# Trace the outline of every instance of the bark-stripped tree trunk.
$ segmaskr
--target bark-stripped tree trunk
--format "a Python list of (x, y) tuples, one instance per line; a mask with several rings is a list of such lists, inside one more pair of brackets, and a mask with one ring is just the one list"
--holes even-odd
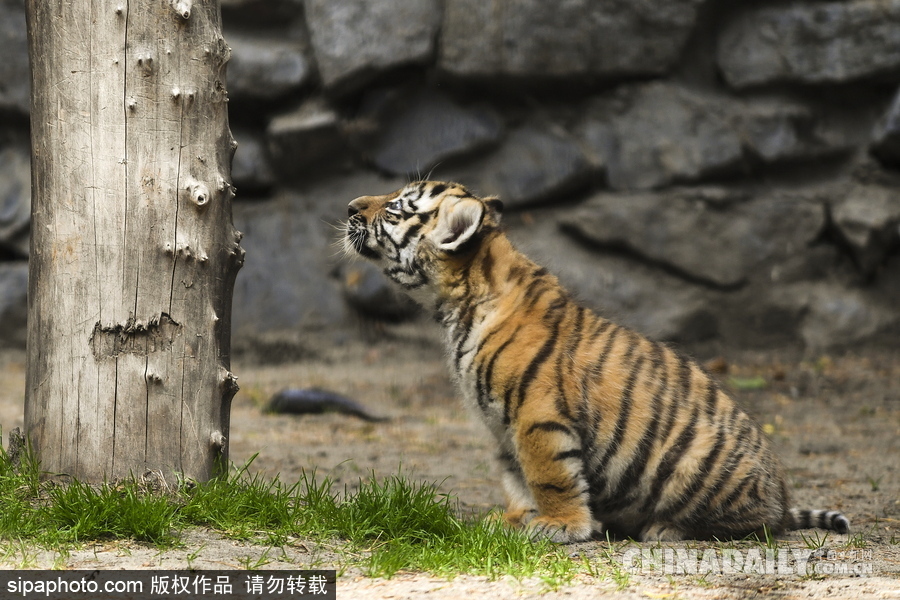
[(224, 68), (230, 52), (221, 34), (219, 0), (27, 0), (32, 80), (32, 150), (33, 188), (25, 426), (45, 471), (97, 482), (159, 469), (169, 482), (178, 476), (208, 480), (226, 460), (231, 399), (238, 388), (229, 365), (231, 302), (235, 277), (243, 259), (239, 233), (232, 226), (230, 168), (235, 145), (228, 126)]

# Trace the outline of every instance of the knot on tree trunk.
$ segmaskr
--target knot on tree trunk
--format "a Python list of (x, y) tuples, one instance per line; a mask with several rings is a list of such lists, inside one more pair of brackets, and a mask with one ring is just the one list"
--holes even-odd
[(90, 337), (90, 343), (94, 357), (98, 360), (117, 357), (124, 354), (132, 354), (143, 356), (169, 348), (182, 330), (182, 325), (174, 321), (168, 314), (163, 312), (159, 317), (155, 317), (144, 323), (137, 320), (134, 316), (130, 317), (126, 323), (109, 326), (103, 326), (98, 320)]

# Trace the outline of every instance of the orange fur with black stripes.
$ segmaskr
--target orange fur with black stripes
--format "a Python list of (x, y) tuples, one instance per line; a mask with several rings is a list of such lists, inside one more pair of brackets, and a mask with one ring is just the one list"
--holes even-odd
[(444, 328), (452, 374), (467, 403), (481, 417), (497, 441), (508, 505), (503, 518), (511, 525), (560, 542), (581, 541), (604, 529), (641, 540), (736, 538), (768, 528), (773, 532), (815, 526), (848, 532), (850, 522), (839, 512), (791, 510), (781, 467), (764, 435), (750, 417), (696, 364), (666, 347), (610, 322), (573, 301), (554, 276), (518, 252), (499, 228), (501, 205), (497, 199), (475, 197), (459, 184), (417, 181), (389, 195), (361, 197), (350, 203), (344, 243), (348, 253), (360, 254), (380, 265), (386, 275), (433, 312)]

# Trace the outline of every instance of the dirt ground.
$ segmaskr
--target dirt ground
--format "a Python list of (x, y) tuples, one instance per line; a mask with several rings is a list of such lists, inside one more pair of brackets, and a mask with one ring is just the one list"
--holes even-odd
[[(797, 507), (841, 509), (852, 521), (851, 535), (829, 536), (819, 561), (829, 567), (812, 576), (785, 572), (684, 574), (642, 568), (615, 582), (606, 570), (579, 576), (573, 584), (551, 593), (541, 580), (493, 581), (467, 575), (448, 581), (413, 572), (389, 580), (367, 579), (351, 567), (339, 577), (339, 598), (519, 598), (544, 597), (603, 598), (900, 598), (900, 352), (871, 349), (841, 354), (803, 356), (797, 352), (706, 352), (698, 357), (716, 372), (771, 436), (787, 468)], [(481, 425), (462, 409), (449, 381), (435, 331), (429, 327), (408, 327), (372, 333), (373, 342), (361, 343), (353, 336), (307, 337), (298, 345), (280, 341), (262, 344), (238, 356), (232, 365), (242, 388), (233, 402), (230, 459), (241, 464), (257, 453), (252, 469), (290, 482), (304, 470), (313, 469), (352, 489), (360, 478), (398, 474), (431, 482), (458, 498), (462, 511), (482, 513), (500, 505), (503, 499), (492, 457), (492, 446)], [(92, 544), (63, 556), (25, 547), (0, 552), (0, 565), (6, 568), (249, 568), (328, 568), (337, 555), (331, 550), (295, 540), (283, 548), (267, 548), (233, 542), (204, 530), (189, 531), (182, 547), (163, 552), (127, 541)], [(375, 423), (339, 414), (295, 416), (266, 414), (261, 407), (280, 388), (312, 386), (330, 389), (355, 399), (389, 420)], [(0, 356), (0, 423), (4, 433), (23, 423), (24, 355), (8, 351)], [(609, 549), (604, 542), (570, 545), (572, 559), (609, 563)], [(637, 544), (615, 546), (613, 559), (629, 565)], [(808, 547), (797, 532), (785, 537), (783, 542), (799, 552)], [(674, 549), (704, 551), (709, 545), (672, 545)]]

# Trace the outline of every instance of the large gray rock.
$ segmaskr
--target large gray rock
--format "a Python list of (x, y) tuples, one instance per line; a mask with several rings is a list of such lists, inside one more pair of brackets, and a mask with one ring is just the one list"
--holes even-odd
[(4, 0), (0, 2), (0, 109), (13, 110), (26, 114), (30, 111), (30, 73), (28, 55), (27, 33), (24, 6), (24, 2), (16, 2)]
[(821, 116), (808, 106), (782, 99), (772, 99), (753, 102), (736, 103), (732, 109), (732, 120), (746, 147), (752, 154), (765, 163), (811, 160), (849, 150), (850, 145), (837, 131), (826, 128)]
[(377, 167), (389, 173), (417, 177), (428, 172), (431, 167), (446, 159), (481, 149), (498, 141), (503, 131), (502, 123), (496, 114), (485, 108), (463, 108), (444, 95), (428, 89), (418, 91), (405, 87), (385, 92), (374, 92), (367, 97), (357, 122), (363, 127), (367, 124), (373, 124), (375, 131), (361, 137), (361, 145), (365, 153)]
[(802, 284), (774, 290), (773, 295), (783, 306), (801, 309), (799, 334), (807, 348), (817, 351), (838, 347), (850, 347), (879, 336), (888, 330), (895, 330), (900, 322), (900, 312), (873, 289), (867, 288), (849, 288), (832, 283), (823, 282), (811, 284)]
[(870, 148), (871, 153), (881, 162), (887, 166), (894, 167), (900, 167), (900, 91), (898, 91), (887, 111), (875, 126), (873, 134), (873, 142)]
[[(887, 258), (879, 272), (878, 276), (872, 284), (872, 289), (881, 297), (887, 299), (887, 304), (894, 308), (894, 312), (900, 317), (900, 311), (896, 310), (897, 299), (900, 298), (900, 252), (896, 252)], [(896, 341), (897, 337), (894, 337), (892, 341)]]
[(779, 281), (777, 285), (769, 285), (765, 282), (757, 281), (743, 289), (725, 296), (719, 310), (721, 337), (735, 347), (764, 347), (799, 345), (814, 353), (839, 348), (848, 348), (883, 340), (892, 345), (900, 331), (900, 315), (894, 307), (896, 298), (877, 286), (856, 287), (842, 280), (833, 271), (824, 277), (811, 281)]
[(721, 304), (717, 307), (720, 317), (720, 337), (729, 346), (737, 348), (763, 348), (799, 346), (803, 344), (800, 328), (807, 309), (807, 304), (785, 294), (778, 294), (773, 297), (772, 291), (780, 292), (788, 288), (784, 285), (772, 286), (763, 283), (750, 285), (723, 296)]
[(793, 253), (767, 270), (768, 278), (761, 278), (760, 285), (775, 288), (779, 286), (803, 282), (814, 282), (835, 279), (847, 282), (858, 279), (857, 273), (849, 257), (844, 254), (843, 250), (833, 243), (821, 242)]
[(337, 113), (329, 106), (321, 100), (313, 99), (291, 112), (277, 116), (270, 121), (267, 131), (270, 155), (277, 175), (287, 181), (296, 181), (306, 177), (316, 177), (320, 175), (345, 170), (352, 164), (352, 154), (345, 140), (342, 129), (342, 123)]
[(549, 3), (545, 0), (446, 0), (444, 4), (444, 24), (442, 29), (439, 66), (454, 75), (481, 77), (507, 76), (527, 78), (599, 77), (604, 78), (664, 74), (676, 62), (695, 24), (698, 8), (704, 0), (645, 0), (640, 2), (576, 0)]
[(441, 177), (457, 180), (465, 184), (479, 195), (498, 195), (507, 207), (518, 207), (562, 200), (567, 195), (584, 187), (591, 179), (593, 168), (574, 139), (563, 130), (547, 125), (527, 124), (510, 132), (499, 148), (483, 158), (479, 158), (463, 166), (451, 168), (447, 171), (436, 169)]
[(896, 190), (878, 185), (866, 185), (859, 184), (850, 186), (846, 193), (836, 200), (832, 207), (832, 221), (842, 237), (851, 249), (859, 267), (865, 274), (870, 275), (881, 265), (900, 239), (900, 196)]
[(328, 275), (330, 270), (329, 257), (333, 252), (329, 228), (318, 219), (309, 217), (302, 198), (282, 196), (273, 200), (250, 203), (235, 203), (233, 209), (234, 226), (245, 235), (241, 243), (246, 252), (245, 262), (236, 281), (233, 302), (233, 325), (236, 336), (254, 335), (271, 331), (332, 325), (341, 321), (346, 315), (339, 287)]
[(236, 100), (273, 100), (284, 96), (297, 89), (310, 80), (313, 72), (312, 65), (305, 55), (301, 44), (291, 41), (236, 34), (228, 34), (227, 41), (232, 50), (231, 59), (228, 64), (228, 94)]
[[(221, 0), (224, 22), (227, 27), (234, 23), (244, 27), (250, 24), (280, 25), (302, 15), (302, 0)], [(230, 41), (230, 34), (226, 31), (226, 39)]]
[(340, 268), (342, 292), (348, 306), (362, 316), (376, 321), (399, 322), (409, 319), (419, 314), (419, 306), (386, 277), (373, 263), (357, 260)]
[(27, 332), (26, 327), (28, 279), (28, 262), (5, 262), (0, 264), (0, 346), (24, 348), (26, 344)]
[(692, 279), (727, 288), (738, 286), (748, 280), (764, 261), (778, 261), (806, 248), (818, 237), (826, 222), (824, 206), (818, 202), (785, 196), (765, 197), (724, 207), (715, 207), (686, 195), (678, 197), (648, 193), (615, 194), (601, 193), (560, 221), (566, 230), (586, 240), (604, 247), (623, 248), (654, 262), (675, 270)]
[(234, 138), (239, 143), (233, 159), (231, 175), (233, 182), (241, 194), (247, 191), (252, 192), (268, 189), (276, 183), (264, 137), (255, 130), (241, 127), (234, 127), (232, 131)]
[(440, 0), (305, 0), (306, 19), (320, 74), (326, 87), (337, 93), (356, 89), (381, 71), (407, 64), (428, 62), (433, 54), (441, 16)]
[(826, 83), (840, 83), (862, 78), (895, 72), (900, 66), (900, 0), (851, 0), (838, 2), (787, 3), (783, 5), (748, 10), (735, 16), (718, 37), (717, 60), (727, 82), (736, 89), (777, 82)]
[(692, 285), (663, 271), (615, 254), (593, 251), (561, 232), (555, 223), (563, 213), (557, 210), (549, 212), (543, 210), (529, 213), (532, 217), (524, 221), (511, 214), (507, 222), (508, 233), (516, 246), (536, 262), (548, 268), (579, 301), (618, 323), (632, 328), (654, 339), (684, 342), (694, 342), (716, 336), (719, 324), (714, 312), (722, 294)]
[(624, 89), (595, 101), (576, 132), (599, 162), (605, 163), (609, 185), (616, 189), (649, 189), (680, 181), (693, 181), (738, 168), (742, 160), (741, 139), (729, 119), (728, 106), (722, 101), (700, 95), (670, 84), (654, 83)]
[(27, 148), (19, 145), (11, 145), (0, 149), (0, 246), (26, 257), (29, 252), (29, 232), (31, 209), (31, 188), (30, 155)]
[(245, 262), (236, 280), (233, 305), (233, 326), (236, 337), (253, 337), (266, 333), (336, 326), (346, 321), (348, 312), (341, 281), (349, 276), (347, 270), (362, 260), (342, 259), (340, 249), (341, 233), (337, 223), (347, 217), (347, 204), (357, 196), (383, 194), (401, 187), (406, 180), (387, 180), (371, 175), (358, 175), (333, 179), (280, 195), (271, 200), (256, 202), (235, 202), (233, 218), (236, 228), (244, 234), (241, 244), (246, 251)]
[(656, 82), (622, 88), (593, 100), (575, 130), (596, 164), (605, 167), (610, 187), (623, 190), (652, 189), (680, 182), (694, 182), (744, 170), (751, 166), (750, 156), (768, 164), (789, 161), (809, 161), (848, 150), (852, 146), (837, 129), (827, 127), (820, 114), (810, 106), (780, 97), (740, 100), (719, 95), (699, 93), (676, 84)]

